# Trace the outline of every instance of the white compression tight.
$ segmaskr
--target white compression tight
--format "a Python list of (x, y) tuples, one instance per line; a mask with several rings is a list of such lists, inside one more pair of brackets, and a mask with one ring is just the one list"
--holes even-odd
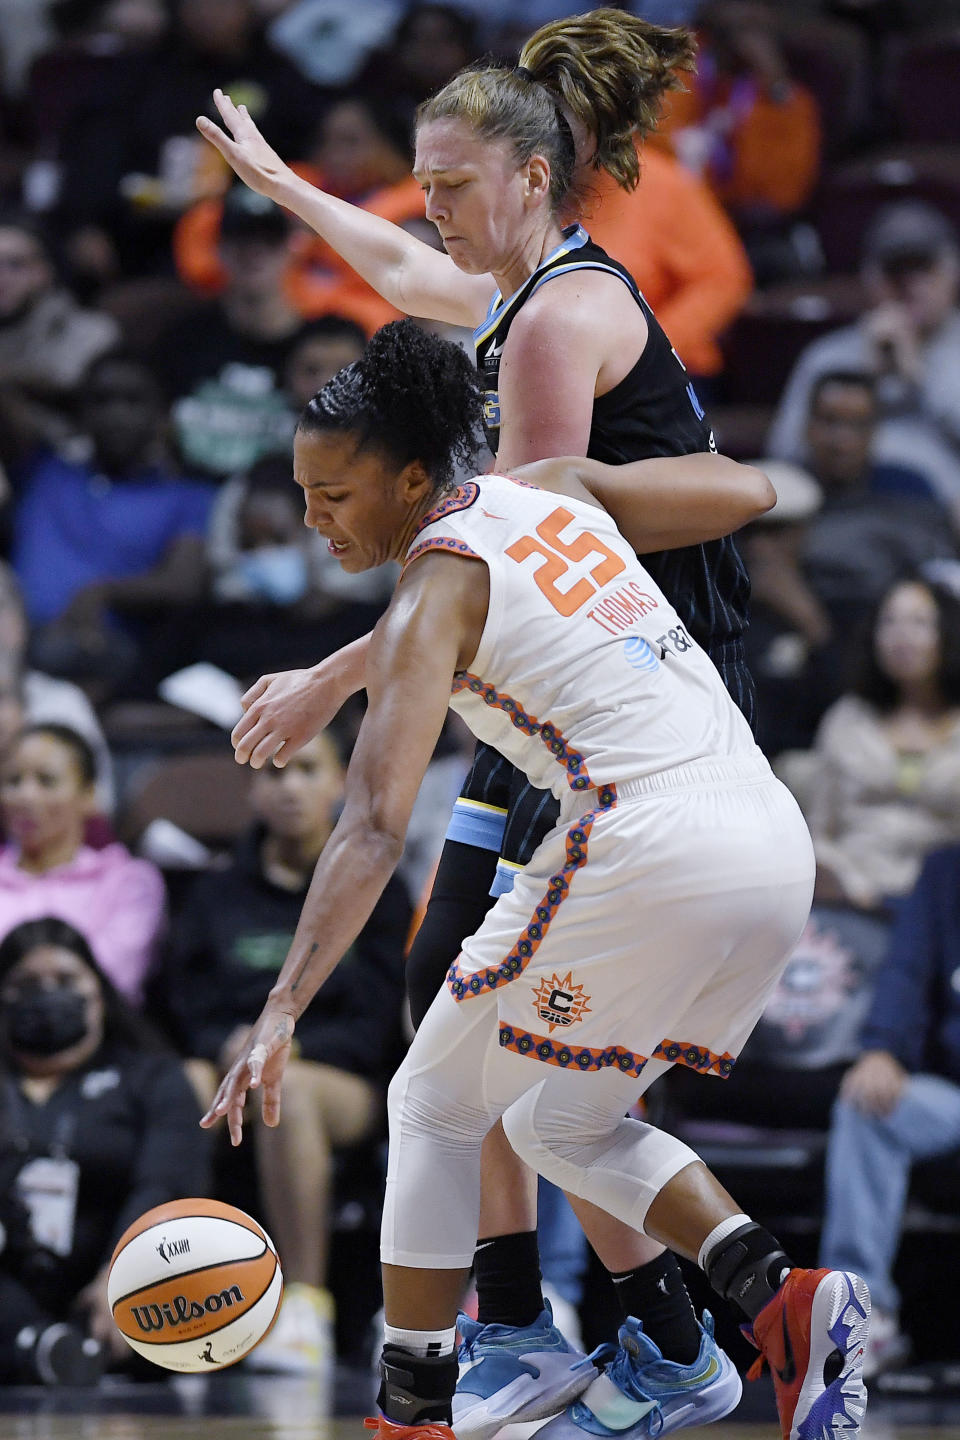
[(610, 1068), (590, 1073), (566, 1070), (500, 1048), (496, 995), (491, 992), (457, 1004), (444, 986), (431, 1007), (389, 1091), (390, 1149), (381, 1245), (383, 1263), (420, 1268), (467, 1268), (472, 1263), (479, 1221), (481, 1146), (488, 1129), (501, 1117), (511, 1145), (528, 1164), (562, 1188), (584, 1198), (641, 1232), (648, 1207), (665, 1184), (698, 1156), (683, 1143), (649, 1125), (623, 1118), (640, 1093), (670, 1066), (663, 1062), (649, 1062), (639, 1080)]

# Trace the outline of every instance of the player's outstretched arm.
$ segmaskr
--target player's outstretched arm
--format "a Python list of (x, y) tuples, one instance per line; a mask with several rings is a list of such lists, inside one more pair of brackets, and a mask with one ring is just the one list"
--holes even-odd
[(559, 493), (593, 499), (611, 514), (623, 535), (639, 555), (703, 543), (730, 534), (769, 510), (776, 502), (776, 491), (761, 470), (708, 451), (685, 456), (660, 457), (614, 466), (578, 457), (538, 462), (511, 472), (530, 482)]
[(371, 637), (368, 633), (312, 667), (263, 675), (242, 697), (243, 714), (230, 735), (236, 760), (258, 770), (271, 761), (282, 769), (297, 751), (330, 723), (349, 697), (364, 687), (366, 654)]
[(264, 1123), (278, 1124), (283, 1073), (290, 1053), (295, 1023), (368, 920), (401, 855), (411, 810), (446, 717), (454, 673), (473, 659), (486, 616), (487, 592), (477, 577), (478, 563), (434, 551), (415, 562), (400, 581), (388, 610), (373, 632), (366, 660), (368, 707), (347, 773), (343, 811), (317, 863), (291, 947), (268, 1000), (201, 1123), (207, 1128), (226, 1116), (232, 1144), (240, 1144), (247, 1091), (262, 1087)]
[(215, 89), (214, 102), (223, 121), (223, 128), (207, 116), (197, 117), (197, 129), (218, 150), (245, 184), (291, 211), (326, 241), (380, 295), (404, 313), (473, 328), (482, 319), (495, 286), (491, 278), (465, 275), (449, 258), (387, 220), (324, 192), (297, 176), (268, 144), (243, 106), (236, 106), (227, 94)]

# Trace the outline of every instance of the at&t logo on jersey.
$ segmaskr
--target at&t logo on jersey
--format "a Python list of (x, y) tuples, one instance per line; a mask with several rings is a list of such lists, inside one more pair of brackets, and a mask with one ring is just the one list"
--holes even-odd
[(624, 657), (633, 668), (642, 672), (651, 672), (659, 668), (660, 661), (652, 646), (641, 636), (633, 636), (624, 641)]

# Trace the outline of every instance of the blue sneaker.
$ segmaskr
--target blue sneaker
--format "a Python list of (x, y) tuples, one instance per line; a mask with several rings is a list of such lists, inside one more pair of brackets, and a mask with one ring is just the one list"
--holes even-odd
[(658, 1347), (644, 1334), (641, 1322), (630, 1317), (619, 1331), (619, 1347), (607, 1365), (582, 1396), (537, 1432), (536, 1440), (584, 1440), (584, 1435), (630, 1440), (643, 1436), (657, 1437), (688, 1426), (706, 1424), (730, 1413), (739, 1403), (742, 1388), (740, 1378), (728, 1356), (714, 1342), (712, 1316), (704, 1310), (700, 1351), (695, 1362), (687, 1366), (664, 1360)]
[(596, 1376), (594, 1362), (570, 1345), (554, 1323), (549, 1302), (533, 1324), (521, 1328), (492, 1324), (484, 1326), (461, 1314), (457, 1323), (462, 1342), (459, 1349), (460, 1377), (453, 1400), (453, 1427), (458, 1440), (486, 1440), (507, 1423), (537, 1420), (553, 1415), (583, 1392)]

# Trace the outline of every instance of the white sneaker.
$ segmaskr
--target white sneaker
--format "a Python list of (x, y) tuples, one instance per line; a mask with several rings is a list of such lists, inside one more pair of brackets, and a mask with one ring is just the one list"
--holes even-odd
[(300, 1283), (287, 1284), (278, 1316), (271, 1330), (246, 1358), (246, 1367), (251, 1370), (279, 1374), (308, 1376), (329, 1370), (335, 1362), (334, 1309), (331, 1295), (328, 1291)]
[(871, 1380), (883, 1372), (896, 1368), (909, 1358), (912, 1347), (909, 1337), (900, 1331), (897, 1313), (873, 1308), (871, 1324), (863, 1362), (863, 1377)]

